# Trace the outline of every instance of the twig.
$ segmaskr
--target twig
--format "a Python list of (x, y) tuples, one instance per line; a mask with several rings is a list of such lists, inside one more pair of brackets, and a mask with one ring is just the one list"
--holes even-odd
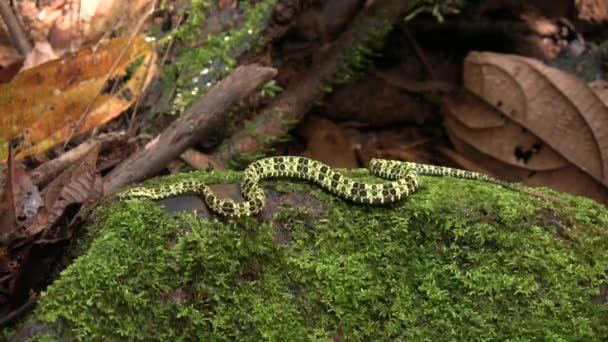
[(430, 76), (432, 80), (439, 80), (433, 68), (428, 61), (424, 53), (415, 39), (410, 32), (406, 26), (403, 31), (405, 35), (409, 41), (412, 47), (418, 58), (423, 65)]
[[(146, 84), (147, 77), (143, 77), (139, 88), (138, 93), (142, 95), (138, 96), (133, 107), (133, 110), (129, 120), (128, 127), (127, 131), (129, 136), (133, 136), (134, 132), (134, 126), (135, 118), (137, 114), (137, 111), (142, 100), (150, 92), (146, 91), (144, 94), (144, 88)], [(145, 74), (148, 75), (152, 66), (152, 63), (156, 63), (152, 58), (147, 62)]]
[(389, 74), (374, 68), (371, 68), (370, 73), (385, 81), (386, 83), (404, 91), (411, 93), (425, 93), (430, 92), (447, 93), (454, 92), (455, 86), (447, 82), (436, 80), (435, 79), (422, 81), (412, 80), (404, 80), (396, 78)]
[(34, 185), (35, 183), (40, 189), (57, 176), (76, 161), (81, 160), (94, 144), (101, 143), (101, 151), (106, 151), (121, 143), (126, 143), (127, 139), (127, 136), (125, 132), (118, 132), (116, 133), (102, 134), (92, 139), (90, 139), (76, 147), (62, 154), (57, 158), (44, 163), (31, 172), (30, 176)]
[(38, 295), (34, 294), (35, 295), (31, 295), (27, 302), (22, 305), (21, 306), (0, 319), (0, 328), (5, 326), (30, 310), (33, 309), (38, 300)]

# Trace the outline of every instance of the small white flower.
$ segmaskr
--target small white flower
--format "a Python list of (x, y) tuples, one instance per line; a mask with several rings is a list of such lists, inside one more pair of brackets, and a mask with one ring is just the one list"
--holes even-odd
[(144, 38), (146, 42), (152, 42), (156, 41), (156, 38), (152, 36), (147, 36)]
[(229, 41), (230, 40), (230, 36), (225, 36), (224, 39), (225, 41)]
[(250, 28), (247, 32), (249, 33), (247, 34), (253, 34), (253, 30), (251, 29)]
[(192, 80), (193, 83), (197, 83), (199, 80), (199, 78), (197, 77), (193, 77)]
[(209, 73), (209, 69), (207, 68), (203, 69), (200, 73), (200, 75), (205, 75)]
[(211, 82), (207, 82), (206, 85), (207, 87), (211, 87), (212, 85), (212, 83)]

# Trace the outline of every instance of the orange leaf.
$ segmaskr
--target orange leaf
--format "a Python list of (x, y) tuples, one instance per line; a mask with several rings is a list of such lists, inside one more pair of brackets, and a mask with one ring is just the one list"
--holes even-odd
[[(0, 105), (5, 111), (6, 115), (0, 116), (0, 160), (6, 160), (6, 146), (8, 139), (17, 138), (21, 142), (15, 157), (20, 158), (41, 152), (69, 138), (74, 134), (82, 134), (114, 118), (133, 104), (140, 94), (148, 85), (155, 71), (155, 54), (152, 45), (137, 36), (127, 48), (128, 38), (117, 38), (98, 47), (84, 49), (62, 59), (48, 62), (19, 74), (10, 84), (0, 85)], [(81, 119), (80, 126), (75, 127)], [(79, 132), (73, 132), (77, 127)]]

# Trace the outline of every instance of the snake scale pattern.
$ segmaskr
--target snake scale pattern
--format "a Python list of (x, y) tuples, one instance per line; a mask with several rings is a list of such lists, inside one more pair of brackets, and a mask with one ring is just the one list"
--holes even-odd
[(293, 178), (313, 182), (329, 192), (352, 202), (372, 205), (393, 203), (406, 198), (418, 188), (419, 184), (418, 175), (444, 176), (485, 181), (498, 184), (509, 188), (518, 189), (516, 184), (501, 181), (484, 174), (447, 167), (380, 159), (372, 159), (369, 166), (370, 171), (374, 175), (387, 180), (387, 182), (375, 184), (362, 183), (333, 170), (327, 165), (317, 161), (302, 157), (292, 156), (268, 157), (254, 162), (245, 169), (241, 183), (241, 191), (246, 201), (238, 202), (228, 199), (219, 199), (207, 185), (192, 180), (174, 183), (169, 186), (156, 188), (137, 187), (126, 190), (118, 194), (119, 199), (161, 199), (189, 193), (201, 194), (211, 210), (223, 216), (230, 217), (249, 216), (260, 212), (264, 208), (265, 200), (265, 193), (259, 185), (261, 180), (271, 178)]

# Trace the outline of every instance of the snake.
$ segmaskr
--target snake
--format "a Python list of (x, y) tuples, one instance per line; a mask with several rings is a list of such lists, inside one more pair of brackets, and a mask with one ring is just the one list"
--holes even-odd
[(171, 184), (154, 187), (135, 187), (119, 193), (118, 197), (123, 200), (138, 199), (157, 200), (191, 193), (200, 194), (210, 209), (217, 214), (228, 217), (238, 217), (255, 215), (263, 210), (266, 201), (264, 191), (260, 186), (260, 181), (272, 178), (290, 178), (312, 182), (327, 191), (349, 201), (361, 204), (380, 205), (398, 202), (408, 197), (420, 187), (419, 175), (440, 176), (477, 180), (493, 183), (517, 190), (521, 188), (515, 184), (503, 181), (481, 173), (442, 166), (383, 159), (372, 159), (367, 169), (374, 175), (386, 181), (382, 183), (365, 183), (349, 177), (333, 169), (324, 163), (304, 157), (294, 156), (277, 156), (264, 158), (253, 162), (244, 170), (240, 185), (244, 201), (239, 202), (229, 199), (220, 199), (205, 183), (193, 179), (181, 180)]

